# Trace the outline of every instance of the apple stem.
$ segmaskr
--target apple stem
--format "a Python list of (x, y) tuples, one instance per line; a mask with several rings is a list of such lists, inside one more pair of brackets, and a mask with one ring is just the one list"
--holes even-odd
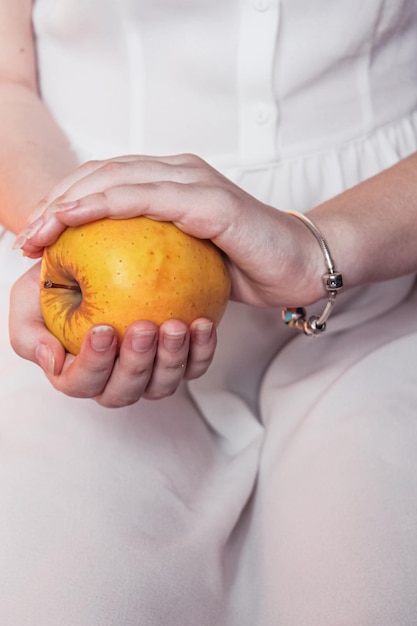
[(77, 285), (67, 285), (55, 283), (49, 280), (45, 280), (43, 285), (45, 289), (55, 288), (66, 289), (76, 291), (81, 291), (80, 287)]

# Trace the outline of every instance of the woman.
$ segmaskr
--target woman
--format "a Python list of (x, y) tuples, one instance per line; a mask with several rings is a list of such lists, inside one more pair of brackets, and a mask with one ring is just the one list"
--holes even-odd
[[(4, 579), (0, 612), (5, 623), (260, 625), (413, 624), (416, 605), (415, 470), (417, 381), (413, 363), (417, 341), (415, 308), (416, 236), (416, 9), (412, 0), (337, 3), (290, 1), (171, 3), (91, 3), (2, 1), (0, 19), (6, 30), (2, 42), (2, 220), (26, 255), (37, 258), (65, 227), (106, 216), (115, 218), (140, 214), (174, 221), (186, 232), (211, 239), (227, 254), (234, 297), (216, 335), (198, 336), (210, 321), (198, 319), (188, 330), (177, 320), (158, 330), (139, 320), (130, 330), (117, 359), (111, 328), (88, 334), (80, 357), (72, 358), (46, 330), (39, 314), (37, 262), (14, 284), (10, 312), (10, 342), (19, 355), (42, 366), (48, 380), (31, 364), (2, 349), (2, 435), (5, 447), (1, 482)], [(329, 269), (310, 225), (286, 211), (307, 212), (327, 244), (344, 283), (324, 334), (314, 340), (282, 324), (280, 307), (315, 304), (307, 314), (321, 314), (327, 300), (321, 277)], [(7, 263), (20, 264), (6, 247), (14, 239), (4, 234), (1, 251)], [(153, 340), (134, 354), (132, 339), (145, 336), (153, 329)]]

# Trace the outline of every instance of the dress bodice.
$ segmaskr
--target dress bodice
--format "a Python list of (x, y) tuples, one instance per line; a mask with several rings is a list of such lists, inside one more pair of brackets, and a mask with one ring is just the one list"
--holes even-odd
[(108, 156), (129, 152), (164, 154), (184, 151), (196, 153), (222, 166), (257, 166), (280, 159), (336, 147), (411, 113), (417, 105), (417, 6), (413, 0), (342, 0), (336, 3), (329, 0), (203, 0), (183, 2), (134, 0), (35, 0), (34, 27), (37, 40), (42, 95), (84, 158)]

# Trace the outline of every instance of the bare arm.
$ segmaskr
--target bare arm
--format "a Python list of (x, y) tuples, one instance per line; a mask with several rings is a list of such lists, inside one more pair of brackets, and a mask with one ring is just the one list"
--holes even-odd
[[(169, 320), (158, 328), (146, 321), (138, 321), (129, 327), (118, 356), (116, 352), (117, 343), (114, 331), (111, 327), (92, 329), (88, 332), (80, 355), (76, 358), (66, 354), (61, 344), (47, 331), (40, 312), (39, 299), (39, 265), (36, 265), (17, 281), (12, 292), (10, 315), (10, 333), (12, 346), (20, 355), (41, 365), (53, 386), (71, 396), (94, 398), (103, 405), (111, 407), (123, 406), (135, 402), (142, 396), (157, 398), (173, 393), (184, 376), (191, 378), (202, 375), (212, 359), (216, 343), (216, 331), (207, 325), (207, 320), (196, 320), (189, 328), (179, 320)], [(38, 203), (50, 193), (78, 164), (65, 136), (53, 119), (40, 97), (37, 81), (36, 52), (32, 29), (32, 0), (0, 0), (0, 223), (16, 233), (26, 226), (29, 217)], [(184, 364), (183, 368), (173, 367), (177, 362)]]
[(76, 167), (77, 163), (65, 137), (42, 102), (38, 93), (36, 59), (31, 18), (32, 0), (0, 0), (0, 199), (0, 223), (16, 233), (26, 224), (29, 215), (39, 200), (65, 175)]
[(417, 272), (417, 152), (390, 168), (335, 197), (310, 211), (309, 215), (322, 231), (329, 242), (337, 267), (343, 272), (346, 286), (354, 286), (394, 278), (401, 275)]

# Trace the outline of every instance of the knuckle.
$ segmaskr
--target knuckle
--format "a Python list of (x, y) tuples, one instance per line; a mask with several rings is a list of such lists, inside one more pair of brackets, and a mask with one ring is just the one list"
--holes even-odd
[(99, 392), (81, 388), (70, 385), (63, 386), (58, 382), (53, 379), (50, 379), (51, 384), (53, 385), (55, 389), (61, 392), (70, 397), (80, 399), (87, 399), (95, 397)]
[(180, 155), (180, 163), (188, 167), (195, 168), (200, 168), (206, 171), (210, 171), (211, 169), (208, 164), (204, 159), (197, 155), (193, 153), (184, 153)]
[(181, 361), (177, 360), (166, 365), (166, 370), (171, 373), (179, 373), (186, 368), (186, 364), (183, 359)]
[(92, 380), (81, 380), (78, 376), (74, 378), (70, 376), (66, 378), (65, 373), (51, 378), (51, 382), (55, 388), (70, 397), (82, 399), (90, 399), (103, 394), (105, 390), (106, 384), (103, 380), (94, 379)]
[(101, 161), (97, 159), (90, 159), (85, 162), (78, 167), (78, 171), (81, 173), (85, 171), (89, 171), (93, 169), (95, 169), (100, 165)]
[(107, 161), (102, 164), (100, 168), (100, 172), (107, 176), (112, 175), (118, 175), (120, 172), (125, 170), (128, 164), (120, 161), (116, 161)]
[(102, 191), (97, 194), (97, 197), (99, 197), (101, 202), (106, 206), (108, 206), (112, 204), (113, 197), (114, 195), (113, 191), (114, 191), (111, 187), (110, 189), (106, 189)]
[(55, 376), (51, 381), (54, 387), (72, 398), (79, 398), (83, 399), (94, 398), (94, 397), (102, 394), (105, 388), (105, 385), (96, 383), (94, 384), (82, 384), (78, 379), (74, 381), (64, 381), (65, 373), (61, 376)]
[(204, 374), (207, 370), (210, 364), (210, 362), (206, 362), (208, 363), (200, 363), (196, 365), (194, 365), (188, 369), (184, 377), (187, 380), (192, 380), (198, 378)]
[(25, 342), (20, 341), (19, 338), (19, 333), (15, 332), (14, 326), (10, 326), (9, 333), (9, 341), (11, 346), (15, 353), (21, 356), (23, 355), (24, 343)]
[(139, 382), (150, 377), (154, 363), (154, 355), (146, 355), (145, 358), (141, 355), (134, 354), (133, 358), (124, 359), (120, 361), (120, 366), (123, 373), (124, 381), (133, 380), (138, 386)]
[(162, 390), (157, 390), (149, 389), (144, 392), (143, 397), (149, 400), (160, 400), (171, 396), (175, 393), (176, 389), (176, 387), (172, 389)]
[(209, 357), (193, 358), (192, 362), (192, 366), (194, 367), (203, 368), (208, 368), (212, 360), (212, 356)]
[(180, 155), (181, 161), (186, 165), (190, 165), (194, 164), (199, 161), (201, 161), (200, 157), (199, 157), (193, 153), (185, 152)]
[(32, 350), (28, 347), (28, 343), (25, 336), (22, 336), (19, 332), (14, 330), (14, 328), (11, 328), (9, 334), (9, 342), (14, 352), (20, 357), (26, 359), (31, 360), (36, 363), (36, 360), (34, 356), (32, 356)]
[(140, 397), (136, 397), (128, 398), (125, 397), (121, 398), (102, 396), (97, 396), (93, 399), (101, 406), (108, 409), (119, 409), (127, 406), (131, 406), (137, 403)]

